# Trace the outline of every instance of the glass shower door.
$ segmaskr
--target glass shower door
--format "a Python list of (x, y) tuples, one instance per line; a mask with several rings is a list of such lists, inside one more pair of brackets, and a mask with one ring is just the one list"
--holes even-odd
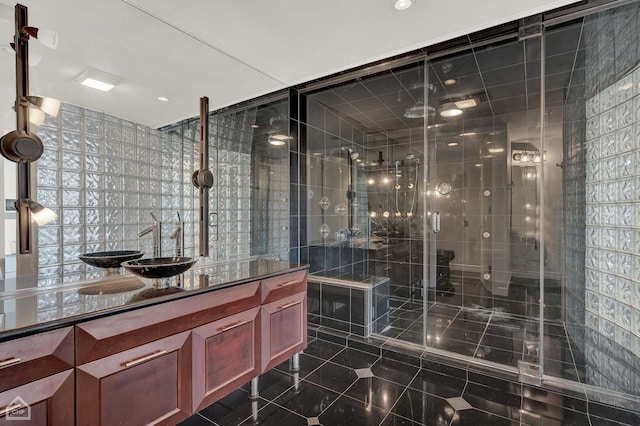
[[(463, 52), (427, 60), (428, 100), (434, 112), (428, 118), (425, 138), (427, 157), (425, 202), (426, 208), (425, 243), (427, 247), (424, 292), (426, 347), (458, 357), (473, 357), (479, 362), (488, 362), (537, 377), (539, 373), (540, 325), (540, 234), (539, 181), (534, 170), (525, 185), (515, 184), (513, 173), (515, 153), (525, 147), (533, 159), (540, 150), (540, 37), (523, 40), (514, 39), (493, 45), (471, 48)], [(527, 222), (532, 235), (524, 235), (515, 223)], [(521, 262), (525, 252), (527, 274), (514, 270)], [(526, 194), (527, 203), (521, 204), (517, 194)]]

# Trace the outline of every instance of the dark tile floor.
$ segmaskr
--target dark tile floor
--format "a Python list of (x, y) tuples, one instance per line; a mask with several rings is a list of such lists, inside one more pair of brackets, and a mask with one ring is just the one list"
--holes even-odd
[(547, 425), (640, 425), (640, 413), (603, 405), (576, 394), (561, 393), (483, 374), (425, 358), (415, 357), (352, 342), (333, 343), (326, 340), (310, 338), (308, 347), (300, 356), (300, 373), (291, 373), (287, 361), (259, 378), (260, 397), (255, 401), (248, 400), (248, 384), (237, 390), (183, 422), (182, 426), (209, 425), (275, 425), (280, 426), (299, 425), (303, 426), (322, 425), (327, 426), (354, 425)]
[[(388, 326), (381, 331), (379, 335), (419, 345), (423, 345), (514, 367), (518, 367), (518, 361), (537, 363), (539, 351), (539, 323), (533, 319), (513, 314), (497, 308), (491, 310), (478, 306), (454, 306), (440, 302), (428, 305), (425, 313), (423, 303), (401, 298), (391, 298), (390, 302), (391, 308)], [(585, 366), (575, 361), (584, 357), (574, 357), (575, 347), (570, 344), (563, 324), (547, 321), (545, 325), (545, 370), (547, 374), (580, 382), (584, 375)], [(426, 318), (426, 342), (424, 342), (425, 319)]]

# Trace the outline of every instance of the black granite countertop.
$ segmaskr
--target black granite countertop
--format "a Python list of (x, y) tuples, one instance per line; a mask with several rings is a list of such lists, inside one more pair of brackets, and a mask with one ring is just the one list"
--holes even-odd
[(0, 280), (0, 342), (31, 334), (61, 327), (96, 318), (199, 294), (308, 268), (308, 265), (300, 265), (287, 262), (257, 259), (211, 263), (204, 263), (200, 261), (184, 274), (171, 278), (172, 284), (168, 290), (154, 288), (151, 281), (142, 279), (125, 272), (120, 275), (106, 276), (101, 278), (67, 283), (52, 284), (48, 281), (24, 278), (17, 280)]

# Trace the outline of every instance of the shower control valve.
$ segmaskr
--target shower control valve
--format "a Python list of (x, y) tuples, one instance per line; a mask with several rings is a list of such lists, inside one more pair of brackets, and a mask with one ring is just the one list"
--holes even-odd
[(192, 181), (195, 187), (199, 189), (207, 189), (213, 187), (214, 180), (213, 175), (211, 171), (204, 169), (200, 169), (202, 170), (195, 171), (192, 176)]

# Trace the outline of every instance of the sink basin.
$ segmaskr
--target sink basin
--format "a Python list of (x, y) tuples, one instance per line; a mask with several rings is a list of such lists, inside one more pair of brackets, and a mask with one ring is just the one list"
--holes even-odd
[(158, 258), (150, 258), (131, 260), (121, 263), (124, 268), (133, 274), (145, 278), (153, 279), (166, 278), (180, 274), (188, 270), (197, 260), (190, 257), (160, 257)]
[(87, 253), (77, 256), (84, 262), (92, 266), (102, 268), (119, 268), (122, 262), (141, 258), (144, 253), (140, 251), (135, 251), (131, 250), (127, 251), (108, 251)]

